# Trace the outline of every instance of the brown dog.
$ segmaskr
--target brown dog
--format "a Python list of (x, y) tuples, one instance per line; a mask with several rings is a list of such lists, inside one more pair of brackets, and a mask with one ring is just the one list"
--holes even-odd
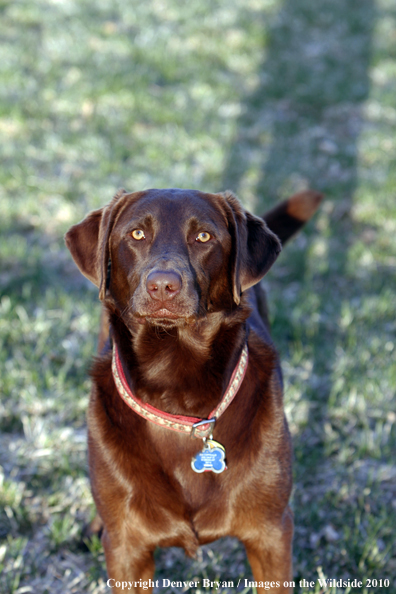
[(158, 546), (181, 546), (192, 556), (200, 545), (230, 534), (243, 541), (259, 591), (286, 592), (292, 579), (292, 514), (288, 505), (291, 488), (291, 444), (283, 409), (282, 380), (278, 358), (269, 336), (264, 299), (257, 286), (282, 249), (279, 239), (286, 241), (315, 211), (322, 197), (314, 192), (299, 193), (264, 216), (267, 223), (244, 210), (232, 193), (210, 194), (197, 191), (172, 189), (127, 193), (121, 190), (106, 207), (93, 212), (67, 232), (66, 243), (81, 272), (99, 288), (99, 294), (109, 318), (110, 341), (102, 334), (103, 351), (92, 369), (93, 385), (88, 415), (90, 480), (97, 509), (103, 525), (103, 540), (110, 585), (120, 593), (123, 581), (132, 584), (132, 591), (142, 592), (154, 574), (153, 550)]

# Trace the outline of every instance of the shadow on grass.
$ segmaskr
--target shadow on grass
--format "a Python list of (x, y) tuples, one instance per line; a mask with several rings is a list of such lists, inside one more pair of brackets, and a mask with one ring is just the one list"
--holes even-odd
[(260, 200), (256, 207), (261, 210), (266, 200), (285, 195), (305, 185), (313, 187), (339, 199), (350, 198), (356, 185), (356, 146), (361, 124), (360, 109), (369, 92), (368, 69), (371, 51), (371, 40), (375, 14), (373, 0), (353, 0), (347, 4), (342, 0), (319, 0), (313, 3), (308, 0), (287, 0), (268, 26), (266, 55), (258, 76), (260, 83), (252, 95), (246, 97), (235, 144), (230, 149), (224, 176), (224, 187), (230, 187), (237, 191), (241, 190), (253, 158), (261, 165), (261, 176), (256, 183), (256, 193)]
[[(268, 28), (266, 54), (258, 76), (260, 83), (252, 95), (246, 97), (235, 141), (229, 152), (224, 175), (224, 187), (229, 187), (243, 197), (245, 188), (255, 186), (256, 201), (253, 205), (257, 212), (263, 212), (270, 202), (287, 196), (305, 187), (311, 187), (324, 192), (328, 202), (324, 204), (326, 223), (322, 230), (326, 247), (321, 264), (312, 276), (309, 254), (316, 235), (311, 225), (307, 228), (305, 247), (295, 250), (287, 247), (281, 259), (287, 266), (287, 280), (281, 290), (291, 281), (299, 284), (299, 298), (307, 298), (304, 282), (310, 283), (309, 291), (314, 291), (320, 320), (315, 329), (304, 327), (304, 319), (290, 320), (290, 311), (278, 312), (274, 320), (273, 333), (277, 344), (284, 342), (285, 332), (289, 339), (289, 347), (296, 339), (312, 345), (312, 376), (319, 378), (314, 388), (309, 382), (304, 397), (308, 400), (309, 412), (305, 427), (294, 439), (297, 489), (302, 489), (314, 485), (323, 479), (329, 452), (326, 445), (325, 426), (328, 416), (338, 349), (343, 342), (343, 332), (339, 325), (344, 300), (350, 303), (366, 292), (374, 294), (387, 284), (386, 272), (356, 281), (347, 268), (348, 253), (355, 241), (365, 230), (354, 225), (350, 215), (357, 184), (357, 145), (362, 125), (362, 103), (368, 98), (369, 88), (368, 70), (371, 56), (372, 33), (376, 14), (373, 0), (356, 0), (346, 3), (342, 0), (285, 0), (281, 9), (274, 17)], [(294, 500), (297, 522), (308, 523), (295, 540), (298, 579), (314, 573), (317, 562), (329, 571), (342, 565), (341, 559), (324, 559), (323, 551), (316, 557), (308, 536), (327, 520), (319, 519), (314, 510), (324, 503), (318, 499), (307, 501), (297, 492)], [(253, 162), (259, 165), (260, 176), (252, 182), (250, 169)]]

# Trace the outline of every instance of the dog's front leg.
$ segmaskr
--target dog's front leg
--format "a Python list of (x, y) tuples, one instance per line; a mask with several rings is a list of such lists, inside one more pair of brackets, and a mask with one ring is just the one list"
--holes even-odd
[(292, 548), (293, 526), (293, 516), (289, 506), (283, 514), (281, 522), (269, 530), (265, 530), (267, 536), (263, 539), (263, 534), (257, 535), (257, 538), (250, 538), (244, 541), (247, 554), (252, 570), (258, 593), (266, 593), (279, 594), (287, 592), (292, 592), (293, 588), (289, 585), (292, 581)]
[(109, 578), (107, 583), (115, 593), (128, 591), (134, 594), (150, 594), (152, 590), (154, 571), (153, 549), (145, 546), (143, 542), (125, 541), (120, 541), (118, 535), (110, 535), (105, 529), (102, 536), (102, 543), (105, 551), (106, 563)]

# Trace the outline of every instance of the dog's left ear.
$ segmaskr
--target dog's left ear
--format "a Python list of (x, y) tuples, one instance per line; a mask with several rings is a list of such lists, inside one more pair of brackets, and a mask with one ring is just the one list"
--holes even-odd
[(241, 290), (242, 292), (259, 282), (272, 266), (282, 249), (281, 243), (277, 236), (268, 228), (264, 220), (246, 211), (247, 240), (242, 260), (243, 264), (240, 271), (241, 283)]
[(241, 293), (260, 281), (272, 266), (282, 249), (280, 241), (274, 233), (269, 230), (264, 220), (243, 209), (236, 197), (230, 192), (225, 192), (223, 195), (232, 211), (228, 216), (229, 224), (229, 229), (233, 242), (232, 280), (234, 301), (239, 305)]

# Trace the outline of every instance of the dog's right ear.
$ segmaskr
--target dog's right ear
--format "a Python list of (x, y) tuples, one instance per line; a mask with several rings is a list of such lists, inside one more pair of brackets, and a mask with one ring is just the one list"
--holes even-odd
[(109, 238), (116, 216), (119, 212), (119, 208), (115, 208), (120, 199), (128, 194), (124, 190), (120, 190), (106, 207), (96, 210), (87, 215), (81, 222), (71, 227), (65, 235), (65, 242), (72, 256), (80, 271), (94, 284), (99, 288), (99, 299), (104, 300), (106, 289), (107, 272), (109, 260)]
[(101, 268), (98, 264), (99, 254), (98, 255), (99, 239), (99, 233), (102, 222), (103, 214), (106, 207), (92, 212), (85, 217), (83, 221), (71, 227), (65, 235), (65, 242), (74, 260), (82, 274), (88, 278), (88, 279), (99, 288), (101, 283)]

